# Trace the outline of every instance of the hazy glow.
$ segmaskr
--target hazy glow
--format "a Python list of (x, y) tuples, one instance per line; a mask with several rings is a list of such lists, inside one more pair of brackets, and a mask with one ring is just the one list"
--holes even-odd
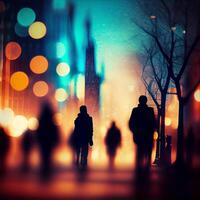
[(62, 88), (60, 88), (56, 90), (55, 95), (55, 99), (59, 102), (64, 102), (67, 98), (68, 97), (67, 92)]
[(165, 120), (165, 124), (166, 126), (170, 126), (172, 122), (171, 119), (172, 118), (166, 117)]
[(59, 63), (56, 68), (56, 71), (59, 76), (65, 76), (69, 74), (70, 70), (70, 68), (68, 64), (63, 62), (61, 63)]
[(154, 140), (157, 140), (158, 138), (158, 133), (159, 132), (155, 131), (153, 136)]
[(7, 58), (7, 59), (12, 60), (16, 60), (21, 54), (22, 50), (20, 45), (16, 42), (9, 42), (6, 46), (5, 50), (5, 54)]
[(3, 110), (0, 110), (0, 124), (5, 127), (9, 126), (13, 120), (14, 118), (14, 113), (12, 109), (8, 108), (4, 108)]
[(29, 83), (29, 79), (27, 75), (25, 75), (27, 74), (21, 71), (19, 71), (14, 73), (11, 76), (10, 80), (10, 84), (14, 90), (18, 91), (22, 91), (26, 89), (27, 88)]
[(45, 97), (43, 96), (47, 95), (48, 91), (48, 84), (44, 81), (40, 81), (36, 82), (33, 86), (33, 94), (34, 92), (35, 96), (40, 97)]
[(18, 12), (17, 16), (17, 20), (20, 25), (27, 27), (33, 23), (35, 21), (36, 17), (35, 12), (30, 8), (23, 8)]
[(66, 0), (53, 0), (52, 3), (54, 5), (52, 5), (54, 9), (59, 10), (65, 9), (66, 7)]
[(32, 118), (29, 118), (28, 123), (28, 129), (29, 129), (34, 131), (35, 129), (36, 131), (39, 125), (38, 119), (34, 117), (30, 117)]
[(10, 127), (10, 136), (14, 137), (18, 137), (22, 135), (23, 134), (26, 129), (27, 131), (28, 125), (28, 120), (22, 115), (19, 115), (15, 116), (13, 121)]
[(53, 117), (54, 122), (57, 126), (61, 126), (62, 124), (62, 122), (63, 118), (62, 113), (55, 113)]
[(197, 102), (200, 102), (200, 89), (197, 89), (194, 94), (194, 97)]
[(83, 101), (85, 97), (85, 77), (83, 75), (79, 74), (77, 78), (77, 96), (80, 101)]
[(36, 74), (41, 74), (47, 71), (48, 67), (48, 61), (44, 56), (40, 55), (33, 57), (30, 63), (30, 67), (31, 71), (35, 73)]
[(62, 58), (65, 54), (66, 50), (65, 45), (61, 42), (57, 42), (56, 45), (56, 54), (57, 58)]
[(36, 21), (38, 22), (35, 22), (30, 26), (28, 31), (31, 38), (32, 37), (34, 39), (39, 39), (43, 38), (46, 34), (47, 30), (45, 24), (42, 22)]

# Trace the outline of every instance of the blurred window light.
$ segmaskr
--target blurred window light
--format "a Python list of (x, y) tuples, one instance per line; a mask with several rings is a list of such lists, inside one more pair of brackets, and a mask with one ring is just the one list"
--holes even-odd
[(68, 64), (64, 62), (60, 63), (59, 63), (56, 68), (56, 71), (59, 76), (67, 76), (69, 74), (70, 70), (70, 68)]
[(66, 89), (60, 88), (56, 90), (55, 93), (55, 99), (59, 102), (64, 102), (67, 98), (68, 96), (66, 91), (64, 90)]
[(5, 127), (6, 127), (10, 125), (14, 119), (14, 111), (10, 108), (5, 108), (2, 110), (0, 110), (0, 124)]
[(35, 96), (39, 97), (43, 97), (47, 95), (48, 91), (48, 84), (44, 81), (37, 81), (33, 86), (33, 92)]
[(28, 128), (33, 131), (37, 130), (38, 126), (39, 126), (39, 122), (37, 118), (33, 117), (32, 117), (28, 119)]
[(200, 102), (200, 89), (197, 89), (194, 94), (194, 99), (198, 102)]
[(35, 20), (36, 18), (35, 12), (30, 8), (23, 8), (18, 12), (17, 16), (17, 20), (20, 25), (27, 27), (31, 25)]
[(55, 10), (62, 10), (66, 8), (66, 0), (53, 0), (52, 3), (54, 5), (52, 5)]
[(26, 89), (28, 87), (29, 83), (29, 79), (26, 73), (22, 72), (23, 71), (19, 71), (14, 73), (11, 75), (10, 81), (10, 84), (13, 89), (17, 91), (22, 91)]
[(5, 50), (5, 55), (7, 59), (11, 60), (15, 60), (21, 55), (22, 51), (21, 46), (16, 42), (10, 41), (12, 42), (7, 43)]
[(172, 118), (166, 117), (165, 118), (165, 124), (166, 126), (170, 126), (172, 122), (171, 119)]
[(35, 22), (30, 26), (28, 30), (30, 37), (32, 37), (34, 39), (39, 39), (43, 38), (46, 34), (47, 31), (46, 26), (43, 22), (37, 21)]
[(33, 57), (30, 62), (30, 67), (31, 71), (35, 73), (36, 74), (42, 74), (47, 71), (48, 67), (48, 60), (46, 59), (47, 58), (41, 55), (39, 55), (34, 57)]
[(80, 101), (84, 101), (85, 97), (85, 79), (84, 75), (80, 74), (77, 76), (77, 93), (76, 91), (77, 96)]
[(66, 51), (65, 45), (61, 42), (57, 42), (56, 45), (56, 54), (57, 58), (61, 58), (65, 55)]

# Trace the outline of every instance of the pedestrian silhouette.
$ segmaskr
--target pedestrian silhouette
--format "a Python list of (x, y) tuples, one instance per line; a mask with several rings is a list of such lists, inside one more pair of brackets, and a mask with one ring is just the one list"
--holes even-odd
[(111, 169), (112, 169), (114, 165), (114, 161), (116, 156), (117, 149), (121, 144), (121, 133), (120, 131), (116, 126), (115, 122), (113, 121), (111, 124), (110, 128), (108, 130), (105, 138), (105, 142), (108, 156), (109, 158), (109, 165)]
[(10, 141), (9, 137), (3, 127), (0, 127), (0, 175), (3, 175), (6, 170), (6, 160), (8, 153), (10, 145)]
[(193, 159), (194, 155), (192, 154), (194, 154), (194, 150), (195, 144), (194, 146), (195, 140), (194, 133), (192, 128), (190, 128), (187, 135), (186, 140), (186, 163), (189, 168), (191, 168), (193, 163)]
[(155, 127), (155, 119), (154, 112), (153, 108), (147, 106), (147, 97), (143, 95), (139, 97), (139, 102), (138, 107), (134, 108), (133, 107), (132, 113), (130, 117), (129, 123), (129, 127), (132, 133), (133, 133), (133, 137), (134, 141), (137, 146), (137, 150), (136, 165), (138, 169), (145, 169), (143, 168), (149, 169), (151, 162), (151, 157), (153, 142), (153, 135)]
[(78, 167), (85, 168), (87, 165), (88, 149), (88, 145), (92, 146), (93, 144), (93, 138), (92, 140), (93, 134), (93, 123), (92, 119), (87, 112), (87, 107), (84, 105), (83, 104), (80, 108), (80, 112), (74, 122), (75, 126), (74, 131), (74, 142), (76, 147), (77, 147), (76, 151), (77, 157), (76, 163)]
[(57, 145), (59, 141), (59, 136), (58, 129), (54, 122), (53, 117), (54, 114), (52, 109), (49, 103), (45, 103), (42, 108), (41, 113), (39, 119), (39, 126), (37, 130), (37, 140), (38, 142), (41, 159), (41, 172), (44, 178), (49, 176), (50, 174), (50, 173), (52, 162), (52, 155), (53, 151)]
[(30, 166), (29, 164), (30, 158), (30, 154), (34, 144), (34, 132), (29, 129), (23, 134), (23, 136), (21, 142), (21, 148), (23, 156), (22, 170), (25, 172), (29, 170)]

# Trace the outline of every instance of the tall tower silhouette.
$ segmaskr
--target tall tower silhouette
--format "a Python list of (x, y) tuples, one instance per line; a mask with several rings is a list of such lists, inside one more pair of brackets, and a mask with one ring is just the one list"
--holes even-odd
[(85, 22), (85, 26), (87, 39), (86, 54), (85, 73), (85, 104), (87, 105), (89, 112), (93, 113), (94, 115), (98, 116), (99, 112), (100, 102), (100, 78), (97, 74), (96, 72), (95, 55), (95, 47), (94, 42), (91, 36), (91, 23), (89, 18), (87, 18)]

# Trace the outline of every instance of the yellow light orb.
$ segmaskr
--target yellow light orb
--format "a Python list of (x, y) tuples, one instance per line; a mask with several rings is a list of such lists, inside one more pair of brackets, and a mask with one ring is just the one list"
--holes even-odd
[(156, 141), (158, 138), (158, 133), (159, 132), (155, 131), (153, 137), (154, 140)]
[(48, 61), (44, 56), (40, 55), (33, 57), (30, 62), (30, 67), (31, 71), (35, 73), (36, 74), (41, 74), (47, 71), (48, 67)]
[(47, 95), (48, 91), (48, 84), (44, 81), (40, 81), (36, 82), (33, 86), (33, 94), (34, 92), (35, 96), (40, 97), (45, 97), (43, 96)]
[(21, 115), (17, 115), (17, 117), (16, 115), (10, 127), (10, 136), (14, 137), (18, 137), (20, 136), (27, 130), (28, 126), (28, 121), (25, 116)]
[(31, 38), (32, 37), (34, 39), (40, 39), (44, 37), (45, 36), (47, 31), (46, 26), (43, 22), (37, 21), (35, 22), (30, 26), (28, 31)]
[(200, 89), (197, 89), (194, 94), (194, 97), (197, 102), (200, 102)]
[(10, 84), (13, 89), (17, 91), (21, 91), (25, 90), (28, 86), (29, 82), (29, 79), (27, 75), (25, 75), (27, 74), (21, 71), (19, 71), (14, 73), (11, 76), (10, 80)]
[(61, 64), (60, 62), (57, 66), (56, 71), (59, 76), (65, 76), (69, 74), (70, 70), (70, 68), (68, 64), (63, 62)]
[(170, 126), (172, 122), (171, 119), (172, 118), (166, 117), (165, 120), (165, 124), (166, 126)]
[(5, 127), (9, 126), (12, 122), (14, 118), (14, 113), (12, 109), (8, 108), (4, 108), (4, 109), (0, 111), (0, 124)]
[(30, 117), (32, 118), (29, 118), (28, 123), (28, 128), (33, 131), (37, 130), (38, 126), (39, 126), (39, 122), (37, 118), (33, 117)]
[(5, 52), (6, 58), (10, 60), (16, 60), (21, 54), (22, 50), (20, 45), (16, 42), (10, 42), (6, 45)]
[(55, 99), (59, 102), (64, 102), (67, 98), (68, 96), (66, 92), (63, 88), (60, 88), (56, 90), (55, 95)]

